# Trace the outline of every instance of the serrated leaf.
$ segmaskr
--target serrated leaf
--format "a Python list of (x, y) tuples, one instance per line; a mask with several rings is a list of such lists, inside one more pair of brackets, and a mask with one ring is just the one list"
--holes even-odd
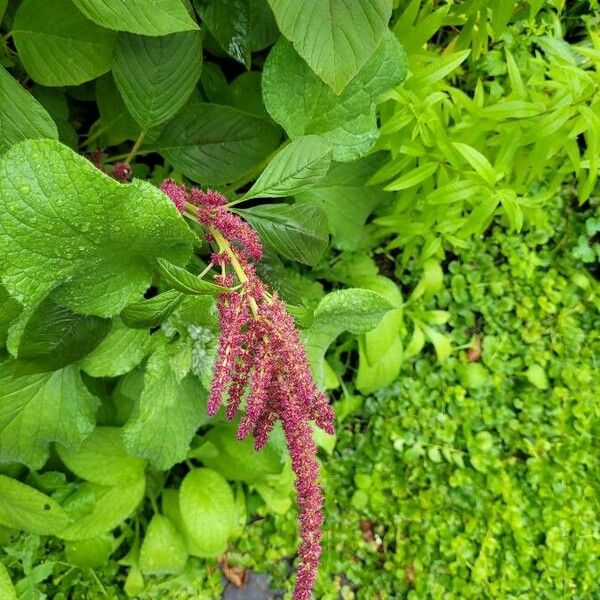
[(266, 61), (263, 73), (263, 97), (266, 108), (273, 119), (282, 125), (292, 140), (304, 135), (317, 134), (332, 147), (333, 160), (345, 162), (353, 160), (367, 153), (373, 146), (378, 136), (375, 103), (381, 94), (402, 81), (406, 74), (406, 57), (400, 43), (390, 32), (384, 38), (378, 49), (339, 97), (323, 83), (306, 64), (290, 44), (282, 39), (273, 47)]
[(323, 359), (327, 349), (337, 336), (346, 331), (358, 335), (374, 329), (386, 313), (394, 307), (389, 301), (379, 294), (370, 290), (351, 288), (330, 293), (321, 300), (315, 312), (313, 325), (303, 333), (306, 349), (317, 383), (322, 383), (324, 379)]
[(0, 66), (0, 154), (14, 144), (27, 139), (44, 138), (59, 139), (56, 125), (51, 117), (41, 104), (18, 83), (4, 68)]
[(188, 12), (182, 0), (73, 0), (74, 4), (90, 19), (105, 28), (145, 35), (161, 36), (176, 32), (197, 29), (198, 27)]
[(240, 212), (259, 234), (264, 243), (268, 244), (285, 257), (294, 260), (311, 265), (317, 264), (327, 247), (328, 241), (328, 233), (326, 217), (318, 206), (306, 204), (272, 204), (254, 207)]
[(91, 316), (79, 315), (64, 307), (58, 305), (49, 299), (45, 299), (32, 313), (22, 315), (26, 320), (18, 341), (16, 356), (19, 360), (28, 362), (26, 368), (29, 373), (57, 370), (77, 361), (95, 349), (107, 334), (110, 328), (110, 321)]
[(126, 484), (144, 479), (146, 461), (140, 458), (129, 455), (124, 446), (120, 429), (113, 427), (97, 427), (84, 441), (80, 447), (75, 450), (66, 448), (60, 445), (55, 446), (61, 459), (70, 470), (80, 477), (94, 483), (108, 486)]
[[(70, 504), (74, 506), (73, 514), (75, 522), (57, 535), (63, 539), (68, 540), (79, 540), (91, 538), (112, 530), (118, 526), (133, 513), (144, 497), (146, 482), (144, 478), (126, 483), (122, 483), (117, 486), (105, 486), (93, 483), (85, 483), (78, 488), (74, 498), (70, 497), (64, 505), (66, 512), (70, 513)], [(78, 507), (77, 496), (86, 496), (86, 510), (82, 513)]]
[(177, 309), (183, 299), (183, 295), (179, 292), (175, 290), (170, 290), (152, 298), (131, 304), (121, 311), (120, 317), (123, 322), (128, 327), (132, 328), (145, 329), (157, 327), (171, 314)]
[(75, 85), (91, 80), (110, 70), (115, 34), (96, 25), (74, 8), (71, 0), (24, 0), (17, 11), (13, 25), (13, 37), (20, 59), (31, 78), (41, 84), (50, 86)]
[(201, 4), (198, 8), (203, 23), (225, 52), (234, 59), (249, 68), (250, 60), (251, 11), (249, 0), (208, 0), (207, 4)]
[(354, 0), (349, 3), (342, 0), (321, 0), (314, 2), (305, 3), (294, 0), (268, 0), (281, 32), (293, 43), (296, 50), (308, 64), (313, 71), (338, 94), (345, 88), (371, 56), (379, 45), (386, 30), (392, 9), (392, 0)]
[(184, 528), (190, 553), (196, 556), (207, 557), (215, 557), (222, 553), (225, 549), (233, 527), (233, 516), (235, 512), (235, 505), (232, 491), (226, 480), (218, 473), (212, 469), (203, 468), (190, 471), (183, 480), (179, 492), (179, 502), (182, 524)]
[(206, 393), (198, 379), (190, 374), (181, 380), (171, 365), (173, 349), (163, 342), (149, 358), (144, 377), (144, 388), (134, 407), (133, 412), (123, 431), (125, 445), (129, 453), (149, 459), (156, 468), (164, 470), (185, 459), (192, 438), (198, 427), (206, 421), (205, 406)]
[(230, 107), (196, 102), (187, 105), (174, 117), (157, 142), (157, 149), (170, 162), (186, 176), (205, 185), (220, 185), (232, 182), (248, 174), (273, 152), (279, 143), (280, 130), (268, 120), (242, 112)]
[(84, 357), (80, 365), (85, 372), (94, 377), (117, 377), (130, 371), (142, 361), (150, 349), (151, 338), (148, 332), (127, 328), (120, 320), (113, 320), (112, 328), (108, 334), (91, 353)]
[(188, 555), (183, 538), (169, 518), (163, 515), (155, 514), (152, 518), (146, 530), (140, 551), (139, 565), (143, 573), (147, 575), (154, 575), (177, 574), (184, 570)]
[(331, 150), (328, 144), (317, 136), (303, 136), (293, 141), (282, 149), (272, 160), (251, 188), (243, 197), (247, 199), (261, 197), (281, 197), (290, 196), (305, 191), (320, 181), (327, 173), (331, 160)]
[(156, 263), (158, 267), (158, 271), (165, 280), (179, 292), (191, 295), (215, 295), (229, 291), (229, 289), (199, 278), (183, 268), (177, 266), (164, 259), (158, 259)]
[(0, 160), (0, 253), (4, 259), (0, 267), (0, 275), (6, 288), (24, 306), (34, 306), (50, 293), (56, 302), (80, 313), (109, 317), (118, 313), (128, 304), (139, 299), (151, 282), (153, 259), (160, 256), (184, 263), (190, 254), (193, 235), (175, 208), (163, 193), (148, 183), (136, 180), (126, 185), (120, 184), (100, 172), (87, 160), (61, 144), (50, 140), (38, 141), (32, 140), (13, 146)]
[(68, 447), (77, 447), (94, 428), (94, 414), (98, 403), (95, 397), (90, 394), (80, 377), (77, 367), (72, 365), (55, 372), (18, 376), (13, 375), (14, 363), (9, 362), (0, 366), (0, 453), (4, 460), (14, 460), (25, 463), (32, 468), (40, 468), (44, 463), (48, 455), (48, 444), (54, 440)]
[(0, 474), (0, 524), (9, 527), (41, 535), (56, 535), (69, 525), (70, 519), (57, 502), (45, 494), (29, 486)]
[(162, 37), (150, 37), (123, 33), (118, 36), (113, 58), (113, 75), (118, 89), (130, 113), (141, 127), (145, 131), (170, 119), (183, 107), (194, 90), (200, 76), (202, 65), (202, 40), (200, 32), (190, 31), (167, 35)]
[(227, 479), (233, 481), (244, 481), (250, 483), (254, 483), (264, 479), (270, 475), (275, 475), (281, 473), (283, 466), (279, 452), (272, 447), (269, 443), (259, 452), (254, 451), (252, 439), (248, 438), (240, 442), (236, 437), (237, 427), (228, 424), (224, 424), (213, 428), (202, 437), (209, 442), (208, 447), (203, 453), (201, 448), (195, 452), (195, 457), (200, 458), (204, 465), (217, 471)]

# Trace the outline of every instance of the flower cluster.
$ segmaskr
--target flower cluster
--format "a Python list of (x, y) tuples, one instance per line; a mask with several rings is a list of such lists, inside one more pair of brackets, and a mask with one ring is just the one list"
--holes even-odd
[(111, 166), (109, 165), (105, 165), (103, 161), (104, 155), (101, 150), (96, 150), (90, 154), (89, 159), (98, 169), (122, 183), (129, 182), (133, 174), (132, 168), (128, 162), (118, 162)]
[(276, 294), (271, 295), (256, 273), (251, 261), (261, 259), (262, 249), (258, 235), (246, 222), (229, 211), (224, 197), (213, 191), (204, 192), (195, 189), (190, 192), (168, 180), (161, 187), (179, 208), (183, 193), (186, 201), (194, 208), (198, 219), (208, 229), (207, 238), (220, 249), (212, 255), (212, 263), (221, 267), (221, 274), (216, 279), (220, 284), (231, 285), (236, 277), (240, 285), (236, 291), (221, 294), (217, 303), (221, 328), (216, 366), (208, 401), (208, 413), (213, 416), (226, 400), (226, 416), (233, 420), (245, 399), (245, 409), (238, 428), (238, 440), (252, 433), (257, 451), (263, 447), (277, 421), (281, 422), (286, 439), (295, 475), (299, 510), (300, 560), (294, 594), (294, 600), (309, 600), (312, 591), (321, 554), (322, 507), (323, 499), (319, 484), (319, 464), (316, 457), (317, 449), (312, 436), (311, 420), (328, 433), (333, 433), (334, 415), (327, 398), (314, 382), (303, 345), (293, 320)]

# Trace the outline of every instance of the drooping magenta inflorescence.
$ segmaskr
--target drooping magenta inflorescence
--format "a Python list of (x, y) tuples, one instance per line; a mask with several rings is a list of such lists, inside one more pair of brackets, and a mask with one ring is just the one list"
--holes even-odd
[(177, 206), (191, 207), (199, 220), (207, 229), (207, 239), (219, 248), (211, 257), (211, 263), (221, 268), (221, 273), (216, 279), (219, 284), (230, 286), (237, 280), (238, 286), (235, 291), (220, 294), (217, 303), (221, 329), (216, 365), (206, 410), (213, 416), (226, 400), (226, 417), (233, 420), (245, 399), (245, 409), (240, 421), (237, 435), (240, 440), (253, 433), (256, 450), (260, 450), (267, 442), (270, 433), (277, 421), (281, 422), (295, 474), (299, 513), (300, 559), (294, 591), (294, 600), (309, 600), (313, 588), (321, 555), (322, 510), (323, 498), (319, 483), (319, 466), (316, 446), (312, 437), (311, 420), (328, 433), (334, 432), (334, 414), (326, 396), (315, 384), (300, 336), (292, 318), (276, 294), (271, 294), (257, 275), (252, 262), (262, 257), (262, 248), (259, 236), (246, 222), (228, 210), (226, 198), (213, 191), (188, 190), (167, 179), (161, 187)]

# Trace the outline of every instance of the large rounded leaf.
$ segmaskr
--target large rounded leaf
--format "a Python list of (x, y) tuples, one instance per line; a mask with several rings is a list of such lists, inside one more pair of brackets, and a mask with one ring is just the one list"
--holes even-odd
[(192, 471), (185, 477), (181, 485), (179, 496), (180, 511), (182, 521), (188, 541), (188, 548), (191, 554), (206, 557), (219, 556), (226, 548), (228, 539), (231, 534), (233, 526), (235, 507), (232, 490), (227, 482), (220, 474), (213, 470), (205, 468), (200, 468)]

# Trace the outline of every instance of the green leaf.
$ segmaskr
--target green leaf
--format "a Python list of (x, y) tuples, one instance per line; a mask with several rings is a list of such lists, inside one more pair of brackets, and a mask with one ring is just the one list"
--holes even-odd
[(165, 470), (185, 459), (191, 439), (200, 425), (206, 422), (205, 407), (206, 393), (199, 381), (190, 374), (181, 380), (169, 362), (173, 358), (177, 359), (176, 352), (177, 348), (162, 343), (149, 358), (144, 377), (144, 388), (134, 408), (133, 413), (123, 432), (126, 447), (129, 453), (149, 459), (157, 469)]
[(0, 267), (0, 275), (7, 290), (22, 304), (32, 307), (49, 294), (58, 302), (77, 312), (104, 317), (116, 315), (128, 304), (139, 299), (151, 282), (153, 258), (161, 256), (177, 262), (184, 262), (190, 254), (193, 235), (173, 205), (162, 192), (148, 183), (137, 180), (127, 185), (119, 184), (96, 169), (90, 162), (59, 143), (48, 140), (33, 140), (13, 146), (0, 160), (0, 254), (4, 259)]
[(331, 150), (327, 143), (317, 136), (303, 136), (293, 141), (282, 149), (272, 160), (252, 187), (243, 197), (245, 199), (261, 197), (281, 197), (290, 196), (308, 189), (321, 180), (327, 173), (331, 160)]
[(327, 247), (328, 241), (328, 233), (326, 217), (318, 206), (306, 204), (273, 204), (254, 207), (240, 212), (259, 234), (262, 240), (287, 258), (311, 265), (317, 264)]
[(183, 268), (177, 266), (164, 259), (158, 259), (156, 262), (159, 272), (168, 283), (181, 293), (192, 295), (215, 295), (229, 290), (229, 289), (199, 278)]
[(115, 548), (115, 538), (110, 534), (106, 533), (92, 538), (81, 540), (77, 540), (65, 543), (65, 556), (68, 562), (82, 569), (93, 569), (102, 566), (106, 564), (111, 554)]
[(29, 486), (0, 474), (0, 488), (2, 492), (0, 496), (0, 524), (9, 527), (41, 535), (57, 535), (70, 524), (70, 519), (57, 502), (48, 496)]
[(80, 366), (85, 372), (94, 377), (117, 377), (132, 370), (143, 360), (150, 348), (151, 338), (148, 332), (128, 328), (118, 320), (114, 320), (110, 331), (97, 347), (80, 362)]
[(225, 52), (234, 59), (249, 68), (250, 64), (250, 51), (251, 13), (249, 0), (209, 0), (207, 4), (198, 7), (203, 23)]
[(525, 374), (528, 381), (539, 390), (543, 390), (548, 389), (549, 385), (548, 378), (545, 371), (542, 366), (536, 364), (532, 364), (527, 370)]
[(0, 66), (0, 154), (14, 144), (27, 139), (44, 138), (59, 139), (56, 125), (50, 116), (40, 103), (19, 84), (5, 69)]
[(82, 382), (77, 368), (72, 365), (52, 373), (40, 373), (32, 375), (13, 376), (14, 363), (5, 363), (0, 369), (0, 453), (4, 460), (16, 460), (22, 462), (35, 469), (43, 465), (48, 455), (47, 447), (50, 442), (57, 441), (68, 447), (76, 447), (92, 432), (97, 401), (90, 393)]
[(428, 179), (433, 175), (438, 168), (439, 164), (435, 162), (427, 162), (404, 174), (389, 184), (384, 189), (387, 191), (397, 191), (411, 188), (416, 186)]
[(340, 96), (337, 95), (320, 81), (288, 42), (282, 39), (272, 49), (265, 64), (263, 75), (263, 97), (266, 108), (273, 119), (282, 125), (291, 139), (316, 133), (331, 146), (334, 160), (344, 162), (353, 160), (365, 154), (371, 149), (378, 137), (375, 103), (382, 93), (399, 84), (406, 75), (406, 57), (400, 44), (390, 32), (385, 37), (377, 50)]
[(120, 313), (120, 317), (124, 324), (131, 328), (145, 329), (157, 327), (177, 309), (183, 299), (183, 295), (179, 292), (175, 290), (170, 290), (149, 299), (140, 301), (129, 305)]
[[(75, 522), (57, 535), (66, 540), (81, 540), (95, 537), (112, 530), (118, 526), (133, 513), (143, 499), (146, 482), (144, 477), (126, 484), (122, 483), (117, 486), (104, 486), (93, 483), (86, 483), (81, 485), (73, 497), (69, 497), (63, 506), (68, 514), (72, 511)], [(85, 509), (81, 508), (81, 498), (85, 499)]]
[(281, 473), (283, 466), (279, 452), (272, 445), (268, 444), (259, 452), (254, 451), (252, 439), (248, 438), (240, 442), (236, 437), (237, 427), (227, 424), (214, 427), (202, 437), (209, 442), (194, 452), (194, 456), (200, 459), (204, 465), (218, 472), (228, 480), (252, 483), (265, 479), (267, 476)]
[(197, 29), (197, 25), (188, 12), (182, 0), (73, 0), (74, 4), (90, 19), (105, 28), (145, 35), (162, 36), (172, 33)]
[(392, 0), (355, 0), (348, 2), (341, 0), (322, 0), (306, 3), (295, 0), (268, 0), (280, 30), (293, 43), (296, 50), (314, 72), (338, 94), (342, 91), (360, 70), (378, 47), (386, 31), (392, 8)]
[(78, 476), (91, 482), (107, 486), (127, 484), (143, 479), (146, 465), (146, 461), (140, 458), (128, 455), (124, 446), (120, 429), (113, 427), (97, 427), (90, 436), (86, 438), (81, 446), (74, 450), (57, 445), (56, 449), (61, 459), (70, 470)]
[[(5, 566), (0, 561), (0, 593), (1, 597), (5, 600), (17, 600), (17, 594), (15, 589), (13, 585), (8, 572)], [(0, 20), (2, 15), (2, 1), (0, 0)]]
[(454, 142), (453, 145), (462, 155), (476, 172), (489, 186), (494, 186), (497, 178), (496, 173), (487, 158), (477, 150), (471, 146), (462, 143)]
[(155, 575), (178, 574), (182, 572), (187, 561), (188, 555), (185, 545), (185, 541), (169, 518), (163, 515), (155, 514), (152, 518), (146, 530), (140, 551), (139, 565), (144, 575)]
[(367, 186), (366, 182), (381, 165), (383, 159), (382, 155), (374, 154), (350, 163), (338, 163), (333, 165), (326, 177), (310, 189), (296, 196), (297, 202), (314, 204), (322, 208), (326, 214), (332, 236), (332, 244), (341, 250), (352, 250), (356, 248), (365, 234), (365, 222), (368, 217), (389, 195), (382, 191), (380, 187)]
[(179, 502), (182, 522), (188, 542), (188, 549), (191, 555), (203, 557), (215, 557), (225, 551), (233, 526), (233, 517), (235, 508), (232, 490), (226, 480), (218, 473), (211, 469), (201, 468), (190, 471), (183, 480), (179, 493)]
[(32, 313), (23, 315), (26, 320), (22, 331), (19, 336), (16, 354), (20, 361), (25, 360), (29, 362), (26, 368), (28, 372), (54, 371), (77, 361), (95, 349), (107, 334), (110, 328), (110, 321), (96, 317), (79, 315), (64, 307), (58, 305), (49, 299), (45, 299)]
[(219, 185), (233, 182), (249, 174), (274, 151), (278, 144), (280, 135), (279, 129), (266, 119), (250, 115), (227, 106), (202, 103), (191, 103), (182, 109), (174, 118), (158, 140), (157, 149), (170, 162), (186, 176), (205, 185)]
[(315, 312), (313, 325), (305, 331), (303, 335), (308, 356), (317, 382), (321, 384), (324, 380), (324, 372), (323, 361), (325, 353), (337, 336), (346, 331), (356, 335), (365, 333), (375, 328), (386, 313), (394, 307), (389, 301), (379, 294), (369, 290), (352, 288), (333, 292), (325, 296), (319, 304)]
[(421, 327), (425, 335), (433, 345), (439, 362), (445, 361), (452, 353), (452, 345), (450, 337), (439, 332), (435, 329), (429, 326), (421, 325)]
[(280, 34), (272, 11), (268, 4), (267, 0), (250, 0), (250, 16), (251, 20), (250, 35), (250, 47), (251, 51), (260, 51), (272, 45), (278, 38)]
[(426, 67), (417, 72), (408, 82), (412, 89), (424, 89), (441, 80), (451, 73), (466, 60), (471, 51), (467, 49), (439, 58)]
[(13, 38), (21, 60), (28, 74), (37, 82), (47, 86), (76, 85), (91, 80), (110, 70), (115, 37), (114, 33), (101, 28), (89, 20), (73, 7), (71, 0), (24, 0), (17, 11), (13, 26)]
[(170, 119), (183, 107), (194, 90), (199, 79), (202, 66), (202, 40), (200, 32), (190, 31), (167, 35), (162, 37), (150, 37), (123, 33), (118, 36), (113, 58), (113, 75), (118, 89), (130, 113), (141, 127), (145, 131)]

